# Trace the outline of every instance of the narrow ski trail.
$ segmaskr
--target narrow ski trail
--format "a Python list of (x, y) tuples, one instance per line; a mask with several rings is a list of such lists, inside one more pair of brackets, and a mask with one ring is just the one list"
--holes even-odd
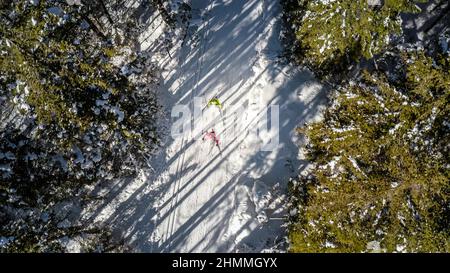
[[(202, 117), (193, 120), (198, 126), (197, 130), (176, 138), (169, 138), (161, 152), (153, 158), (152, 164), (154, 171), (135, 180), (126, 182), (117, 195), (97, 219), (114, 227), (136, 251), (149, 252), (258, 252), (267, 250), (277, 245), (282, 249), (285, 235), (284, 220), (287, 214), (284, 201), (288, 179), (307, 166), (298, 148), (302, 141), (295, 132), (295, 128), (308, 121), (318, 118), (320, 110), (324, 103), (324, 89), (309, 72), (286, 64), (278, 58), (282, 50), (280, 42), (281, 24), (281, 8), (278, 1), (266, 0), (193, 0), (191, 4), (196, 24), (192, 23), (193, 34), (173, 56), (177, 63), (173, 69), (163, 74), (162, 92), (165, 97), (165, 106), (168, 112), (176, 105), (185, 105), (192, 109), (196, 97), (200, 97), (204, 106), (211, 97), (217, 96), (223, 104), (223, 114), (214, 107), (206, 107)], [(201, 132), (213, 129), (219, 134), (221, 150), (201, 138)], [(273, 129), (276, 122), (265, 107), (275, 104), (279, 110), (279, 130)], [(260, 146), (277, 137), (280, 142), (270, 151), (261, 151)], [(266, 131), (254, 131), (258, 126), (265, 125), (267, 112), (271, 129)]]

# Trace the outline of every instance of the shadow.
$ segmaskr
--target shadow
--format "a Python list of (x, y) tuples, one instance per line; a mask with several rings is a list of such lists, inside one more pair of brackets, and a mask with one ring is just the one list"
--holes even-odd
[(444, 0), (434, 0), (424, 3), (418, 3), (417, 5), (422, 11), (416, 14), (406, 13), (401, 14), (403, 34), (407, 43), (415, 43), (419, 41), (423, 41), (427, 42), (431, 36), (440, 34), (449, 26), (450, 20), (450, 5), (448, 1)]
[[(207, 1), (198, 0), (190, 2), (192, 8), (203, 21), (197, 26), (192, 26), (194, 35), (198, 37), (198, 43), (189, 40), (171, 56), (179, 64), (171, 71), (161, 76), (160, 96), (165, 109), (166, 130), (171, 127), (170, 108), (176, 104), (184, 104), (193, 108), (193, 97), (203, 97), (207, 100), (217, 95), (224, 105), (224, 113), (219, 120), (206, 117), (201, 129), (206, 130), (214, 127), (222, 138), (220, 150), (197, 138), (192, 131), (175, 140), (167, 135), (158, 154), (152, 155), (150, 162), (153, 170), (129, 181), (118, 181), (114, 183), (104, 203), (98, 205), (87, 219), (91, 222), (97, 222), (114, 227), (115, 235), (122, 238), (138, 252), (259, 252), (278, 244), (285, 236), (282, 220), (286, 213), (283, 201), (288, 179), (303, 169), (308, 164), (299, 157), (299, 146), (303, 142), (295, 133), (296, 127), (317, 118), (319, 111), (326, 101), (325, 90), (308, 70), (302, 70), (280, 61), (276, 54), (282, 51), (280, 41), (280, 7), (277, 1), (260, 0), (238, 1)], [(267, 121), (272, 131), (279, 136), (279, 144), (270, 151), (261, 151), (260, 146), (267, 142), (267, 136), (253, 129)], [(273, 131), (274, 120), (267, 112), (266, 106), (279, 105), (279, 128)], [(260, 207), (256, 186), (261, 185), (265, 192), (272, 195), (266, 207)], [(152, 21), (152, 17), (140, 12), (137, 16), (144, 22)], [(233, 120), (239, 120), (243, 125), (239, 130), (233, 129)], [(232, 116), (242, 106), (247, 111), (241, 116)], [(160, 45), (152, 45), (145, 50), (152, 52)], [(264, 222), (258, 220), (263, 213), (268, 217)]]

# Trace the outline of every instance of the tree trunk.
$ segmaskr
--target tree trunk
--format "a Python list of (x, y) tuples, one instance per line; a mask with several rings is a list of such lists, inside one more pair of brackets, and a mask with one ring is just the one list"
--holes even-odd
[(111, 25), (114, 26), (114, 22), (104, 2), (104, 0), (101, 0), (99, 1), (106, 16)]
[(168, 11), (164, 8), (163, 0), (150, 0), (151, 4), (157, 8), (163, 19), (166, 24), (170, 26), (168, 27), (174, 28), (174, 20), (170, 15)]
[(90, 25), (91, 26), (93, 31), (99, 36), (104, 39), (107, 39), (107, 36), (100, 30), (96, 24), (89, 16), (85, 15), (82, 15), (83, 19), (87, 21)]

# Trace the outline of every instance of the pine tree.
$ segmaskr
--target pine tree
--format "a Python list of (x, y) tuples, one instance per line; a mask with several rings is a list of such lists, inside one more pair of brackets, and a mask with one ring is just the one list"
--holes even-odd
[[(87, 20), (89, 9), (84, 6), (68, 4), (64, 1), (22, 1), (3, 3), (0, 7), (0, 218), (0, 236), (14, 239), (9, 245), (11, 251), (48, 251), (58, 248), (58, 238), (97, 231), (83, 226), (60, 227), (59, 223), (65, 219), (66, 215), (58, 215), (55, 205), (61, 202), (83, 202), (89, 199), (83, 186), (122, 175), (131, 174), (140, 166), (145, 166), (147, 154), (154, 149), (158, 141), (155, 124), (159, 108), (152, 87), (152, 65), (145, 62), (148, 58), (143, 54), (138, 55), (125, 67), (116, 67), (111, 60), (120, 54), (120, 48), (116, 47), (108, 33), (100, 33)], [(146, 81), (145, 85), (131, 80), (129, 76), (134, 73)], [(133, 72), (125, 72), (128, 67), (133, 67)]]
[(288, 11), (291, 15), (290, 23), (296, 33), (298, 44), (297, 55), (321, 74), (345, 71), (348, 65), (363, 58), (368, 59), (381, 52), (389, 43), (392, 35), (401, 33), (401, 26), (400, 13), (420, 12), (420, 9), (414, 4), (420, 2), (426, 2), (426, 0), (404, 0), (400, 1), (394, 0), (379, 1), (357, 0), (340, 0), (324, 1), (303, 0), (298, 3), (287, 5)]
[(313, 124), (302, 130), (309, 140), (308, 157), (315, 165), (309, 176), (301, 176), (291, 183), (295, 215), (290, 234), (293, 252), (352, 252), (371, 251), (446, 252), (450, 251), (450, 179), (449, 135), (450, 113), (450, 60), (448, 56), (429, 57), (419, 50), (408, 53), (402, 52), (402, 66), (406, 67), (406, 77), (393, 82), (388, 80), (385, 73), (365, 73), (361, 81), (351, 83), (334, 92), (322, 122)]

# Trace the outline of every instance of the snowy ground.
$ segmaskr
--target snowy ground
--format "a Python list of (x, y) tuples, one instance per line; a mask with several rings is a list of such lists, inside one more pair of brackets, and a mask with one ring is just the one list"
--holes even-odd
[[(183, 104), (192, 108), (194, 97), (203, 97), (205, 102), (216, 94), (225, 106), (222, 115), (213, 107), (206, 109), (199, 131), (214, 128), (221, 139), (221, 150), (198, 137), (197, 133), (189, 133), (175, 139), (168, 135), (163, 149), (151, 159), (152, 171), (142, 171), (140, 177), (131, 181), (117, 181), (111, 188), (106, 201), (94, 209), (86, 212), (86, 219), (113, 227), (138, 252), (258, 252), (270, 249), (276, 245), (283, 250), (285, 235), (283, 225), (286, 212), (282, 205), (288, 179), (306, 164), (298, 153), (299, 140), (294, 131), (297, 126), (316, 118), (325, 101), (323, 88), (308, 71), (303, 71), (283, 63), (277, 57), (281, 51), (280, 38), (280, 27), (281, 8), (276, 0), (225, 0), (209, 1), (199, 0), (191, 2), (193, 16), (188, 37), (184, 43), (171, 53), (171, 58), (160, 59), (160, 65), (166, 69), (162, 74), (161, 92), (168, 115), (174, 105)], [(259, 145), (266, 142), (271, 133), (256, 133), (252, 129), (263, 120), (266, 105), (278, 105), (280, 110), (279, 125), (279, 145), (271, 152), (259, 151)], [(247, 111), (237, 116), (230, 114), (241, 106)], [(237, 129), (232, 126), (234, 119), (242, 126)], [(142, 41), (141, 50), (147, 50), (146, 42)], [(166, 126), (169, 132), (172, 120), (168, 119)], [(223, 117), (215, 122), (214, 117)]]
[(449, 2), (445, 0), (434, 0), (426, 3), (422, 3), (418, 5), (421, 8), (422, 12), (415, 14), (403, 14), (402, 17), (403, 22), (402, 26), (406, 42), (413, 43), (420, 41), (425, 41), (432, 36), (443, 32), (446, 28), (448, 29), (450, 21), (450, 11), (449, 13), (450, 6)]

